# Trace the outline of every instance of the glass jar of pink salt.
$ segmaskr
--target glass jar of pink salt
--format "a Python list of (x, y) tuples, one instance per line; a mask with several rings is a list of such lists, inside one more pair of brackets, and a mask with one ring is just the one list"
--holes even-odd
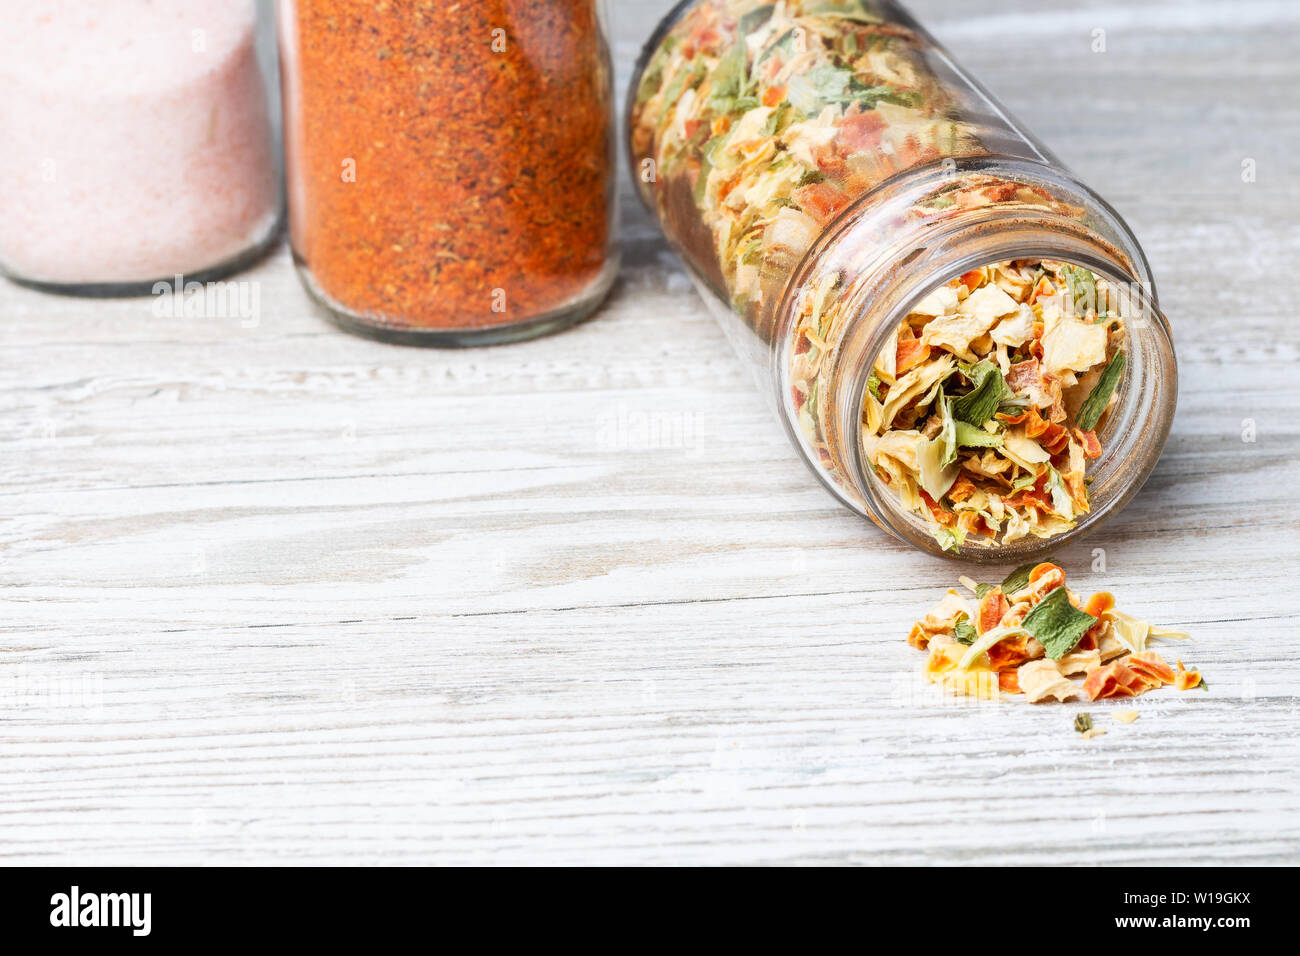
[(279, 233), (283, 204), (274, 131), (274, 46), (269, 7), (250, 0), (166, 0), (113, 0), (112, 4), (87, 0), (0, 0), (0, 238), (0, 272), (23, 284), (68, 294), (123, 295), (148, 293), (159, 281), (205, 281), (241, 268), (263, 253)]

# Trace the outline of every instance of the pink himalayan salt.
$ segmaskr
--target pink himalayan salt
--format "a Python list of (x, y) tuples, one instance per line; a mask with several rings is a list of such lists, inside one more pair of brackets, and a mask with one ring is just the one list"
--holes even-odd
[(274, 167), (267, 88), (255, 51), (256, 18), (252, 0), (0, 0), (0, 271), (25, 279), (56, 284), (142, 283), (219, 266), (258, 245), (276, 229), (281, 202)]

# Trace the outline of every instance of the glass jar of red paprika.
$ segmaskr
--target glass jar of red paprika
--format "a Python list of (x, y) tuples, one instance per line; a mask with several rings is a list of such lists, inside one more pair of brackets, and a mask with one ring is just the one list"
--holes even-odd
[(749, 359), (803, 459), (837, 499), (901, 539), (934, 553), (999, 563), (1029, 559), (1093, 528), (1131, 499), (1151, 472), (1169, 434), (1177, 392), (1176, 360), (1145, 257), (1126, 223), (974, 82), (899, 5), (885, 0), (686, 0), (669, 15), (647, 46), (631, 87), (628, 114), (629, 156), (639, 189), (741, 355)]
[(305, 287), (345, 329), (408, 344), (455, 346), (511, 341), (555, 331), (589, 316), (607, 293), (617, 271), (611, 73), (600, 0), (479, 0), (473, 3), (418, 4), (364, 0), (285, 0), (280, 4), (282, 77), (292, 250)]

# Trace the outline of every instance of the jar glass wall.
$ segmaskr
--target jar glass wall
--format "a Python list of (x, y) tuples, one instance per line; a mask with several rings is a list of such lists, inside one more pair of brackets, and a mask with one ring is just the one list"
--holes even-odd
[(292, 247), (305, 286), (339, 324), (353, 331), (419, 345), (469, 345), (518, 339), (558, 329), (588, 316), (604, 297), (616, 275), (614, 153), (610, 62), (601, 5), (597, 0), (484, 0), (471, 4), (377, 4), (355, 0), (284, 0), (280, 23)]
[[(1144, 256), (1124, 222), (1023, 129), (896, 4), (853, 0), (699, 0), (680, 5), (649, 43), (629, 96), (629, 151), (641, 192), (741, 352), (749, 359), (810, 467), (843, 502), (908, 541), (937, 552), (990, 560), (1035, 553), (1091, 527), (1141, 486), (1167, 436), (1176, 391), (1173, 355)], [(1149, 455), (1114, 455), (1134, 433), (1147, 436)]]
[(273, 124), (279, 105), (275, 96), (273, 18), (269, 1), (237, 0), (227, 3), (180, 0), (161, 5), (143, 0), (116, 0), (111, 4), (53, 0), (39, 4), (6, 3), (0, 21), (0, 143), (0, 272), (20, 282), (56, 292), (97, 295), (146, 294), (160, 281), (203, 281), (241, 268), (262, 253), (277, 236), (283, 205)]

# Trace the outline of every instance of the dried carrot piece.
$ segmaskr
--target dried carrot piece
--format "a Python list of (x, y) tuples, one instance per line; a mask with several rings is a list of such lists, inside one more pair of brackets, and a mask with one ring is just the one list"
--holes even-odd
[(1082, 447), (1085, 458), (1090, 460), (1095, 459), (1100, 457), (1102, 451), (1100, 443), (1094, 430), (1084, 431), (1076, 428), (1073, 433)]
[(972, 496), (975, 492), (976, 488), (974, 484), (967, 476), (963, 474), (957, 480), (950, 489), (948, 493), (948, 498), (954, 502), (960, 502), (965, 500)]
[(1060, 573), (1064, 578), (1064, 571), (1059, 566), (1049, 562), (1043, 562), (1034, 567), (1031, 571), (1029, 577), (1030, 584), (1033, 584), (1050, 572), (1055, 571)]
[[(1029, 574), (1029, 584), (1036, 595), (1035, 600), (1056, 588), (1065, 585), (1066, 578), (1064, 570), (1055, 564), (1048, 562), (1038, 564)], [(1045, 492), (1035, 490), (1035, 494), (1041, 502), (1045, 511), (1049, 511), (1051, 507), (1051, 501)]]
[(899, 340), (897, 352), (897, 374), (901, 376), (907, 371), (925, 361), (930, 355), (930, 347), (922, 344), (918, 339)]
[(1084, 692), (1090, 701), (1114, 697), (1135, 697), (1149, 688), (1145, 681), (1118, 660), (1089, 672), (1084, 684)]
[(1177, 670), (1174, 685), (1179, 690), (1186, 690), (1194, 688), (1202, 684), (1202, 678), (1201, 673), (1197, 670), (1188, 670), (1184, 668), (1183, 662), (1180, 659), (1177, 663)]
[(1105, 612), (1115, 607), (1115, 600), (1113, 595), (1108, 592), (1101, 591), (1093, 594), (1083, 608), (1084, 612), (1095, 617), (1099, 617)]
[(1176, 677), (1174, 670), (1156, 653), (1148, 651), (1129, 655), (1124, 660), (1125, 665), (1135, 673), (1142, 677), (1152, 686), (1158, 686), (1173, 683)]
[(908, 644), (920, 650), (926, 650), (930, 641), (932, 634), (928, 631), (918, 622), (912, 628), (907, 639)]
[(1000, 588), (994, 588), (979, 600), (977, 626), (979, 632), (983, 633), (997, 627), (1009, 609), (1008, 603)]
[(1029, 648), (1032, 638), (1022, 634), (1007, 638), (992, 645), (985, 653), (991, 669), (999, 672), (1009, 669), (1014, 669), (1032, 659), (1034, 655)]

